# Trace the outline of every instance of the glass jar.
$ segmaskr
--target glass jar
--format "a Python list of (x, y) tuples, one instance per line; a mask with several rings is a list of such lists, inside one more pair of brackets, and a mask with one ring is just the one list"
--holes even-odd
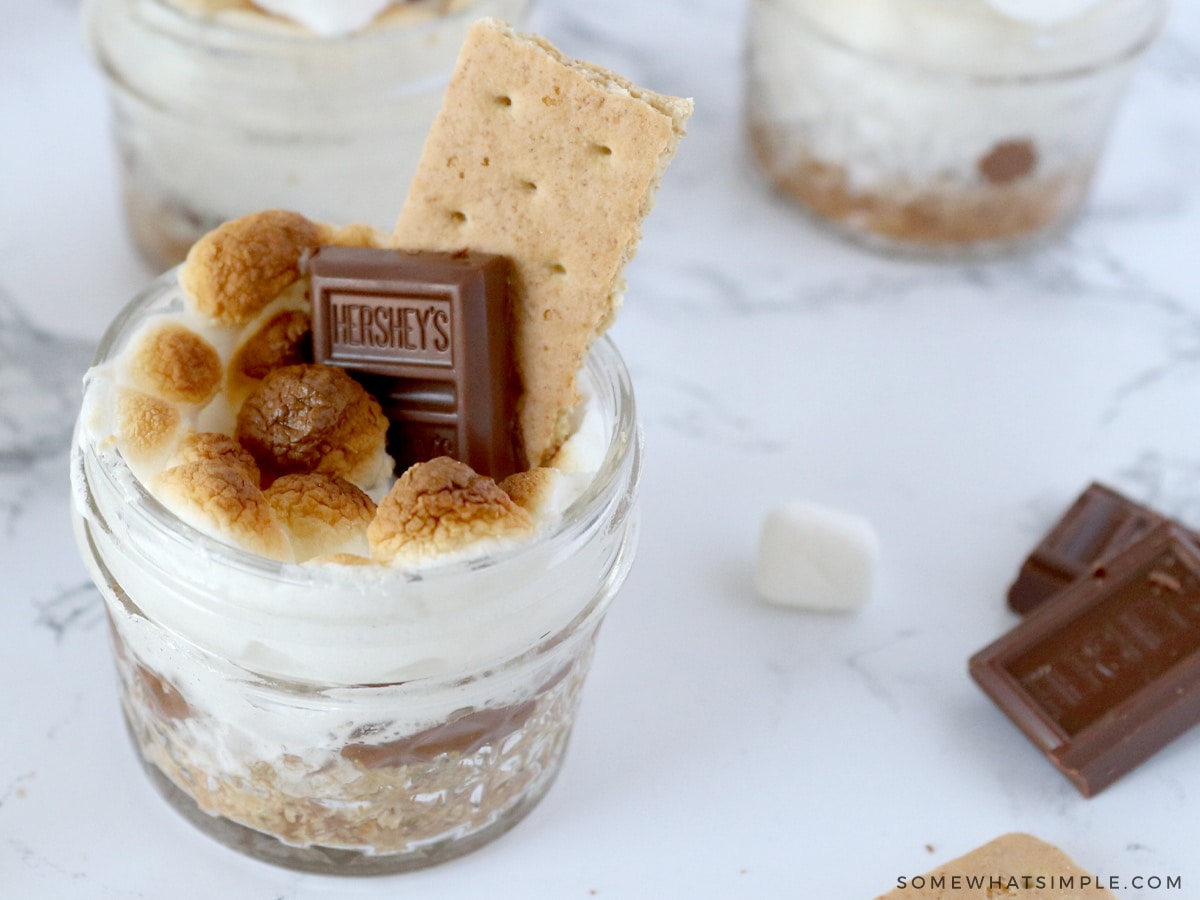
[(746, 105), (749, 140), (759, 167), (782, 193), (801, 202), (817, 222), (875, 249), (946, 258), (993, 256), (1038, 245), (1068, 225), (1080, 211), (1134, 63), (1160, 30), (1168, 0), (1099, 0), (1087, 11), (1050, 24), (1021, 21), (999, 11), (1014, 0), (752, 0), (748, 19)]
[(194, 241), (222, 222), (260, 209), (292, 208), (316, 220), (365, 223), (391, 231), (466, 32), (477, 16), (494, 16), (519, 25), (529, 11), (532, 0), (468, 0), (431, 8), (427, 1), (404, 7), (364, 31), (324, 38), (254, 12), (234, 11), (220, 15), (186, 11), (168, 0), (84, 0), (84, 25), (92, 54), (107, 79), (128, 224), (136, 246), (150, 264), (161, 269), (181, 261)]
[[(430, 865), (475, 849), (511, 828), (539, 801), (560, 768), (603, 615), (631, 566), (636, 542), (635, 496), (642, 448), (628, 373), (612, 343), (601, 338), (587, 359), (580, 385), (600, 411), (606, 450), (600, 469), (562, 519), (522, 544), (486, 557), (410, 570), (373, 565), (277, 563), (214, 540), (186, 525), (147, 492), (109, 441), (97, 441), (89, 427), (89, 383), (72, 453), (73, 513), (80, 549), (106, 602), (125, 720), (153, 782), (170, 803), (203, 831), (246, 854), (289, 867), (340, 875), (394, 872)], [(114, 357), (148, 316), (180, 309), (184, 299), (172, 271), (134, 301), (111, 327), (98, 352), (97, 365)]]

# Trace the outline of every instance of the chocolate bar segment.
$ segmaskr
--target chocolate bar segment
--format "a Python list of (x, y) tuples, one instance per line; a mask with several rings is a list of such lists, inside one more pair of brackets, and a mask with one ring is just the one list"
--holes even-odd
[(1008, 604), (1015, 612), (1026, 614), (1077, 579), (1090, 573), (1097, 564), (1134, 543), (1155, 527), (1166, 521), (1165, 517), (1101, 484), (1093, 483), (1076, 500), (1024, 562), (1018, 575), (1008, 592)]
[(1027, 616), (1015, 629), (971, 658), (969, 669), (974, 680), (1085, 796), (1093, 796), (1200, 720), (1200, 553), (1191, 533), (1169, 522), (1105, 562), (1103, 569), (1068, 586), (1054, 600)]
[(388, 448), (400, 469), (439, 456), (450, 456), (497, 480), (523, 468), (515, 442), (516, 405), (519, 389), (512, 352), (512, 314), (508, 289), (509, 263), (501, 256), (465, 252), (457, 254), (324, 246), (310, 260), (313, 308), (312, 326), (315, 361), (344, 368), (378, 399), (390, 422)]

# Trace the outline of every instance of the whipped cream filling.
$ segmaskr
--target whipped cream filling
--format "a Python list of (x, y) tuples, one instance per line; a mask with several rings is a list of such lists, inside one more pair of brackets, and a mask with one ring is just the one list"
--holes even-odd
[(1061, 25), (1085, 14), (1106, 0), (986, 0), (987, 4), (1002, 15), (1019, 22), (1038, 27), (1053, 27)]
[(394, 4), (394, 0), (253, 0), (255, 6), (301, 25), (316, 34), (325, 37), (330, 37), (349, 34), (363, 29)]

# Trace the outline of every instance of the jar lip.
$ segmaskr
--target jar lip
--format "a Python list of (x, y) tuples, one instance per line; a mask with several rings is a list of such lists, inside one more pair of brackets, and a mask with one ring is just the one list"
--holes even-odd
[[(1168, 4), (1166, 0), (1145, 0), (1145, 5), (1153, 8), (1153, 14), (1145, 28), (1136, 32), (1133, 38), (1113, 53), (1088, 63), (1041, 71), (1008, 73), (966, 72), (933, 64), (922, 65), (865, 49), (833, 34), (819, 24), (807, 13), (798, 7), (789, 12), (813, 37), (835, 49), (895, 70), (931, 76), (959, 77), (982, 85), (1013, 85), (1071, 81), (1086, 78), (1104, 70), (1122, 65), (1139, 57), (1154, 43), (1165, 24)], [(788, 0), (758, 0), (762, 5), (782, 9)], [(1040, 32), (1054, 29), (1034, 29)]]
[[(385, 581), (441, 581), (496, 570), (534, 550), (569, 541), (592, 525), (596, 512), (605, 506), (624, 479), (636, 485), (640, 468), (640, 441), (632, 383), (623, 359), (608, 335), (595, 340), (585, 361), (584, 371), (598, 392), (610, 391), (614, 413), (611, 433), (602, 462), (583, 491), (553, 524), (524, 541), (488, 550), (485, 556), (472, 556), (414, 566), (312, 564), (276, 561), (223, 541), (187, 523), (166, 507), (132, 471), (117, 447), (99, 448), (83, 426), (76, 429), (75, 449), (99, 460), (101, 474), (138, 515), (193, 551), (247, 576), (311, 587), (352, 577)], [(178, 278), (180, 265), (161, 274), (118, 313), (98, 343), (92, 367), (108, 362), (156, 303), (183, 297)]]
[[(437, 30), (449, 24), (471, 21), (479, 15), (476, 10), (479, 0), (474, 0), (457, 10), (434, 12), (426, 19), (377, 27), (369, 27), (345, 34), (330, 36), (313, 33), (294, 23), (274, 26), (267, 24), (261, 27), (243, 26), (211, 15), (189, 10), (167, 0), (148, 0), (153, 6), (155, 14), (163, 17), (163, 21), (175, 29), (198, 29), (200, 34), (225, 37), (234, 36), (260, 41), (265, 45), (286, 46), (313, 44), (365, 45), (393, 40), (399, 31), (407, 39)], [(287, 24), (289, 20), (263, 13), (263, 18), (273, 22), (277, 19)]]

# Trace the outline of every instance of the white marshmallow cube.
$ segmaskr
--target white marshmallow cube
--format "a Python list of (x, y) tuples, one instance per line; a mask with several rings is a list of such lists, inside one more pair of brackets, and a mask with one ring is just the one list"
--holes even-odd
[(772, 509), (764, 520), (759, 543), (755, 584), (763, 598), (774, 604), (820, 612), (848, 612), (862, 607), (870, 597), (879, 552), (877, 535), (869, 521), (858, 515), (798, 500)]

